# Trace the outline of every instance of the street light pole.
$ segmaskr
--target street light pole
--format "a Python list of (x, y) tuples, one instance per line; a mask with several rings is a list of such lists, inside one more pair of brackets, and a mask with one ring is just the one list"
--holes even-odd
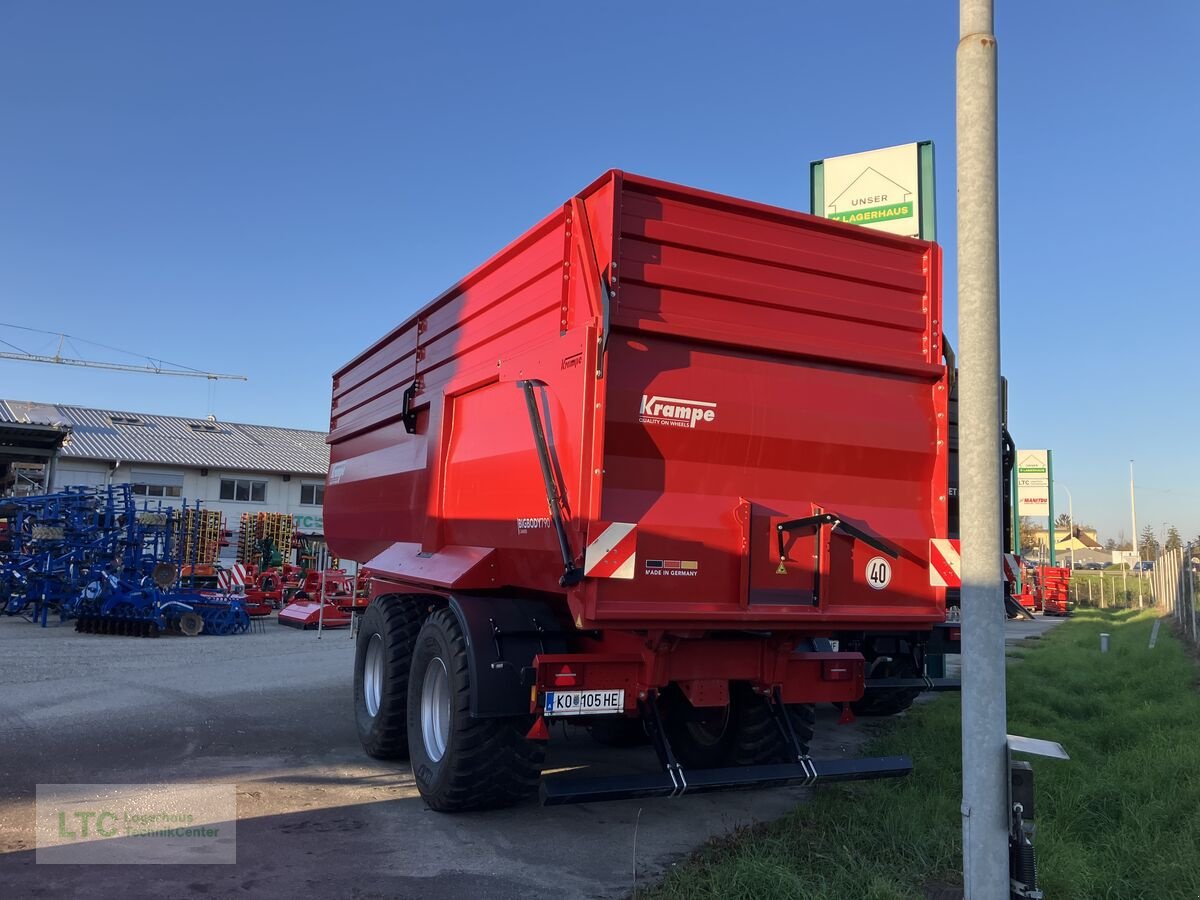
[(957, 236), (960, 361), (959, 392), (961, 579), (961, 652), (966, 663), (962, 670), (963, 856), (965, 896), (973, 900), (1006, 900), (1010, 897), (1008, 784), (1003, 584), (999, 548), (1003, 548), (1000, 457), (1001, 419), (997, 173), (997, 54), (992, 0), (960, 0), (960, 35), (956, 55)]
[[(1134, 469), (1134, 460), (1130, 459), (1130, 485), (1131, 509), (1132, 545), (1138, 563), (1142, 562), (1136, 522), (1136, 511)], [(1139, 596), (1139, 609), (1144, 605), (1140, 565), (1137, 580)]]
[(1057, 483), (1057, 486), (1061, 487), (1067, 492), (1069, 505), (1068, 509), (1069, 525), (1068, 539), (1069, 543), (1070, 563), (1071, 569), (1074, 570), (1074, 528), (1073, 505), (1073, 498), (1070, 490), (1065, 484)]

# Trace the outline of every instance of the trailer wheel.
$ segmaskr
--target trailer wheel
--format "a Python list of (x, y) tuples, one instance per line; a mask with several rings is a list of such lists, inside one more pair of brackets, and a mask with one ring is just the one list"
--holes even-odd
[[(795, 749), (785, 741), (776, 722), (766, 698), (752, 692), (747, 686), (746, 691), (748, 697), (732, 762), (737, 765), (760, 765), (795, 761)], [(811, 704), (787, 704), (786, 709), (790, 724), (802, 752), (807, 753), (815, 730), (815, 706)]]
[[(766, 699), (752, 690), (748, 684), (735, 684), (730, 686), (730, 704), (724, 708), (700, 709), (694, 708), (676, 685), (671, 685), (661, 693), (664, 731), (679, 762), (686, 768), (713, 768), (731, 765), (760, 765), (789, 760), (793, 755), (786, 746)], [(800, 744), (806, 750), (812, 738), (815, 712), (811, 704), (788, 705), (792, 727)]]
[[(862, 698), (851, 703), (851, 708), (855, 715), (866, 716), (889, 716), (898, 714), (910, 708), (920, 693), (920, 689), (912, 688), (867, 688)], [(895, 658), (890, 662), (881, 667), (881, 677), (902, 677), (906, 678), (919, 677), (916, 661), (908, 654)]]
[(356, 642), (354, 678), (354, 700), (356, 725), (363, 748), (372, 757), (383, 759), (405, 759), (409, 754), (407, 724), (408, 683), (413, 650), (424, 616), (423, 608), (412, 599), (392, 597), (373, 600), (363, 614)]
[(408, 742), (414, 776), (421, 796), (431, 809), (448, 812), (501, 807), (517, 802), (536, 792), (545, 755), (544, 744), (524, 738), (533, 723), (533, 716), (473, 718), (470, 713), (471, 686), (467, 645), (454, 613), (446, 608), (433, 612), (421, 628), (414, 650), (408, 688)]

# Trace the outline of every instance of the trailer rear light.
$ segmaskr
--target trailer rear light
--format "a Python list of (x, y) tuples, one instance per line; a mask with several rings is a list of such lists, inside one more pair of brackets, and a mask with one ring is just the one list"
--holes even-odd
[(826, 660), (822, 662), (822, 671), (821, 676), (824, 681), (832, 682), (849, 681), (853, 679), (853, 669), (851, 665), (847, 663), (833, 660)]
[(565, 665), (560, 668), (559, 672), (554, 675), (554, 681), (555, 687), (572, 687), (577, 685), (578, 681), (577, 675), (571, 670), (569, 666)]

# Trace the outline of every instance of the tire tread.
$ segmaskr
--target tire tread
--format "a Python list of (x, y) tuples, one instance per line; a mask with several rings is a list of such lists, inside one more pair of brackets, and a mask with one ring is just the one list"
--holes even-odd
[(421, 786), (422, 796), (431, 809), (448, 812), (497, 808), (514, 804), (530, 796), (537, 790), (545, 757), (545, 744), (525, 739), (533, 717), (472, 718), (470, 714), (470, 676), (467, 646), (454, 613), (448, 609), (438, 609), (430, 615), (424, 626), (441, 630), (449, 642), (451, 659), (445, 662), (454, 669), (453, 681), (468, 688), (456, 692), (452, 698), (452, 743), (440, 764), (450, 766), (447, 776), (436, 792), (429, 792)]
[[(424, 611), (415, 599), (393, 597), (376, 599), (372, 604), (378, 611), (383, 621), (380, 631), (385, 641), (386, 655), (384, 662), (385, 683), (389, 685), (390, 702), (381, 704), (380, 712), (375, 718), (376, 722), (366, 734), (360, 727), (360, 737), (365, 751), (375, 759), (406, 759), (408, 755), (407, 710), (408, 684), (412, 655), (420, 629), (425, 619)], [(356, 707), (363, 702), (361, 674), (356, 668), (355, 699)], [(365, 639), (360, 631), (359, 641), (369, 640), (369, 635)]]

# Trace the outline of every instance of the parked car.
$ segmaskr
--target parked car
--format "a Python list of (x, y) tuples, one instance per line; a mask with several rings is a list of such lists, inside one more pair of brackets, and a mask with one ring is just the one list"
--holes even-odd
[(1154, 565), (1153, 561), (1144, 560), (1138, 562), (1132, 567), (1132, 571), (1137, 572), (1149, 572), (1153, 570)]

